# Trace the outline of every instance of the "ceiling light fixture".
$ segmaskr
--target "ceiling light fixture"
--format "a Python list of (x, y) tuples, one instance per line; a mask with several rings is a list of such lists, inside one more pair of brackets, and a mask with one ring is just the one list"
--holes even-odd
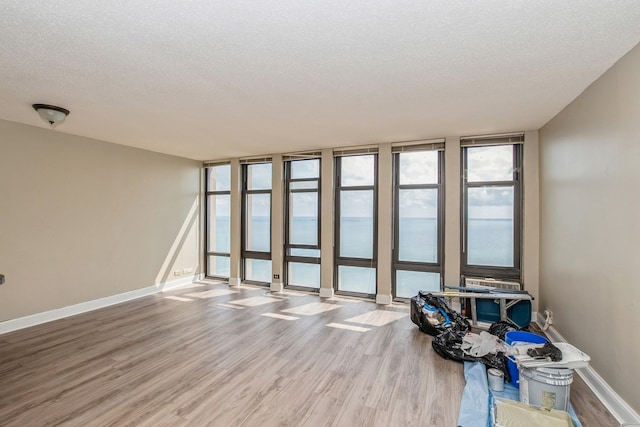
[(64, 120), (69, 113), (70, 115), (70, 111), (64, 108), (56, 106), (44, 104), (33, 104), (32, 106), (43, 120), (49, 123), (52, 127), (56, 124)]

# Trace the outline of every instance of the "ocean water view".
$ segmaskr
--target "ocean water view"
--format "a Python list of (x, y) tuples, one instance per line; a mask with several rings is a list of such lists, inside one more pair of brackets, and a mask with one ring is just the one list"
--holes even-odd
[[(467, 236), (469, 264), (480, 265), (511, 266), (513, 256), (513, 221), (509, 219), (470, 219)], [(399, 257), (400, 261), (423, 262), (437, 262), (437, 219), (430, 218), (401, 217), (399, 223)], [(373, 218), (341, 218), (340, 257), (371, 258), (373, 254)], [(371, 294), (376, 294), (376, 268), (338, 266), (338, 290)], [(440, 276), (436, 273), (398, 271), (396, 276), (397, 296), (408, 297), (416, 295), (418, 290), (440, 290)], [(320, 287), (320, 269), (318, 264), (304, 263), (289, 263), (288, 285), (315, 288)], [(252, 217), (247, 249), (258, 251), (270, 251), (270, 221), (269, 217)], [(298, 244), (316, 244), (317, 219), (303, 217), (293, 219), (291, 230), (291, 241)], [(230, 244), (229, 217), (215, 217), (215, 233), (211, 233), (209, 247), (218, 252), (229, 252)], [(271, 282), (271, 260), (250, 260), (247, 265), (246, 279), (264, 282)], [(208, 274), (229, 277), (229, 257), (212, 257)], [(318, 251), (297, 249), (294, 255), (320, 256)]]

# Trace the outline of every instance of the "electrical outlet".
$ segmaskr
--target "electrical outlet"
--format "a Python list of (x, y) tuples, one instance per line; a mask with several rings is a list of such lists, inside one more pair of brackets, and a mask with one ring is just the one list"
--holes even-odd
[(542, 326), (542, 330), (545, 331), (552, 325), (553, 319), (552, 320), (553, 314), (551, 310), (547, 308), (547, 309), (544, 310), (544, 325)]
[(174, 276), (181, 276), (183, 274), (183, 270), (178, 270), (174, 271)]
[(183, 271), (184, 274), (191, 273), (193, 272), (193, 268), (185, 268)]
[(280, 277), (280, 275), (278, 274), (274, 274), (273, 277), (273, 279), (279, 279)]

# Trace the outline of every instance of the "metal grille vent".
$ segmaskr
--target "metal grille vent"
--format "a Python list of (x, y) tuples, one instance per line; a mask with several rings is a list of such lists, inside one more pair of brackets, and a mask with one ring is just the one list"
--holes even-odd
[(488, 289), (494, 289), (517, 290), (521, 290), (521, 284), (517, 282), (511, 281), (506, 281), (488, 278), (465, 278), (465, 286), (469, 288)]

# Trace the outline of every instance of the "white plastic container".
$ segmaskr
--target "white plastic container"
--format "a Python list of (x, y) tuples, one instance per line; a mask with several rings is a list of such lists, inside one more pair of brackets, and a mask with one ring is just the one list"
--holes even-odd
[(504, 391), (504, 376), (503, 372), (499, 370), (494, 368), (487, 369), (488, 384), (490, 389), (494, 391)]
[(568, 410), (570, 398), (570, 386), (573, 380), (573, 369), (561, 369), (544, 367), (532, 369), (523, 368), (520, 372), (520, 402), (549, 409)]
[(516, 356), (518, 361), (518, 365), (524, 368), (542, 368), (540, 367), (562, 369), (560, 368), (577, 369), (587, 367), (591, 358), (585, 353), (568, 343), (554, 342), (554, 346), (561, 350), (562, 354), (562, 360), (554, 362), (545, 360), (535, 359), (523, 354)]

